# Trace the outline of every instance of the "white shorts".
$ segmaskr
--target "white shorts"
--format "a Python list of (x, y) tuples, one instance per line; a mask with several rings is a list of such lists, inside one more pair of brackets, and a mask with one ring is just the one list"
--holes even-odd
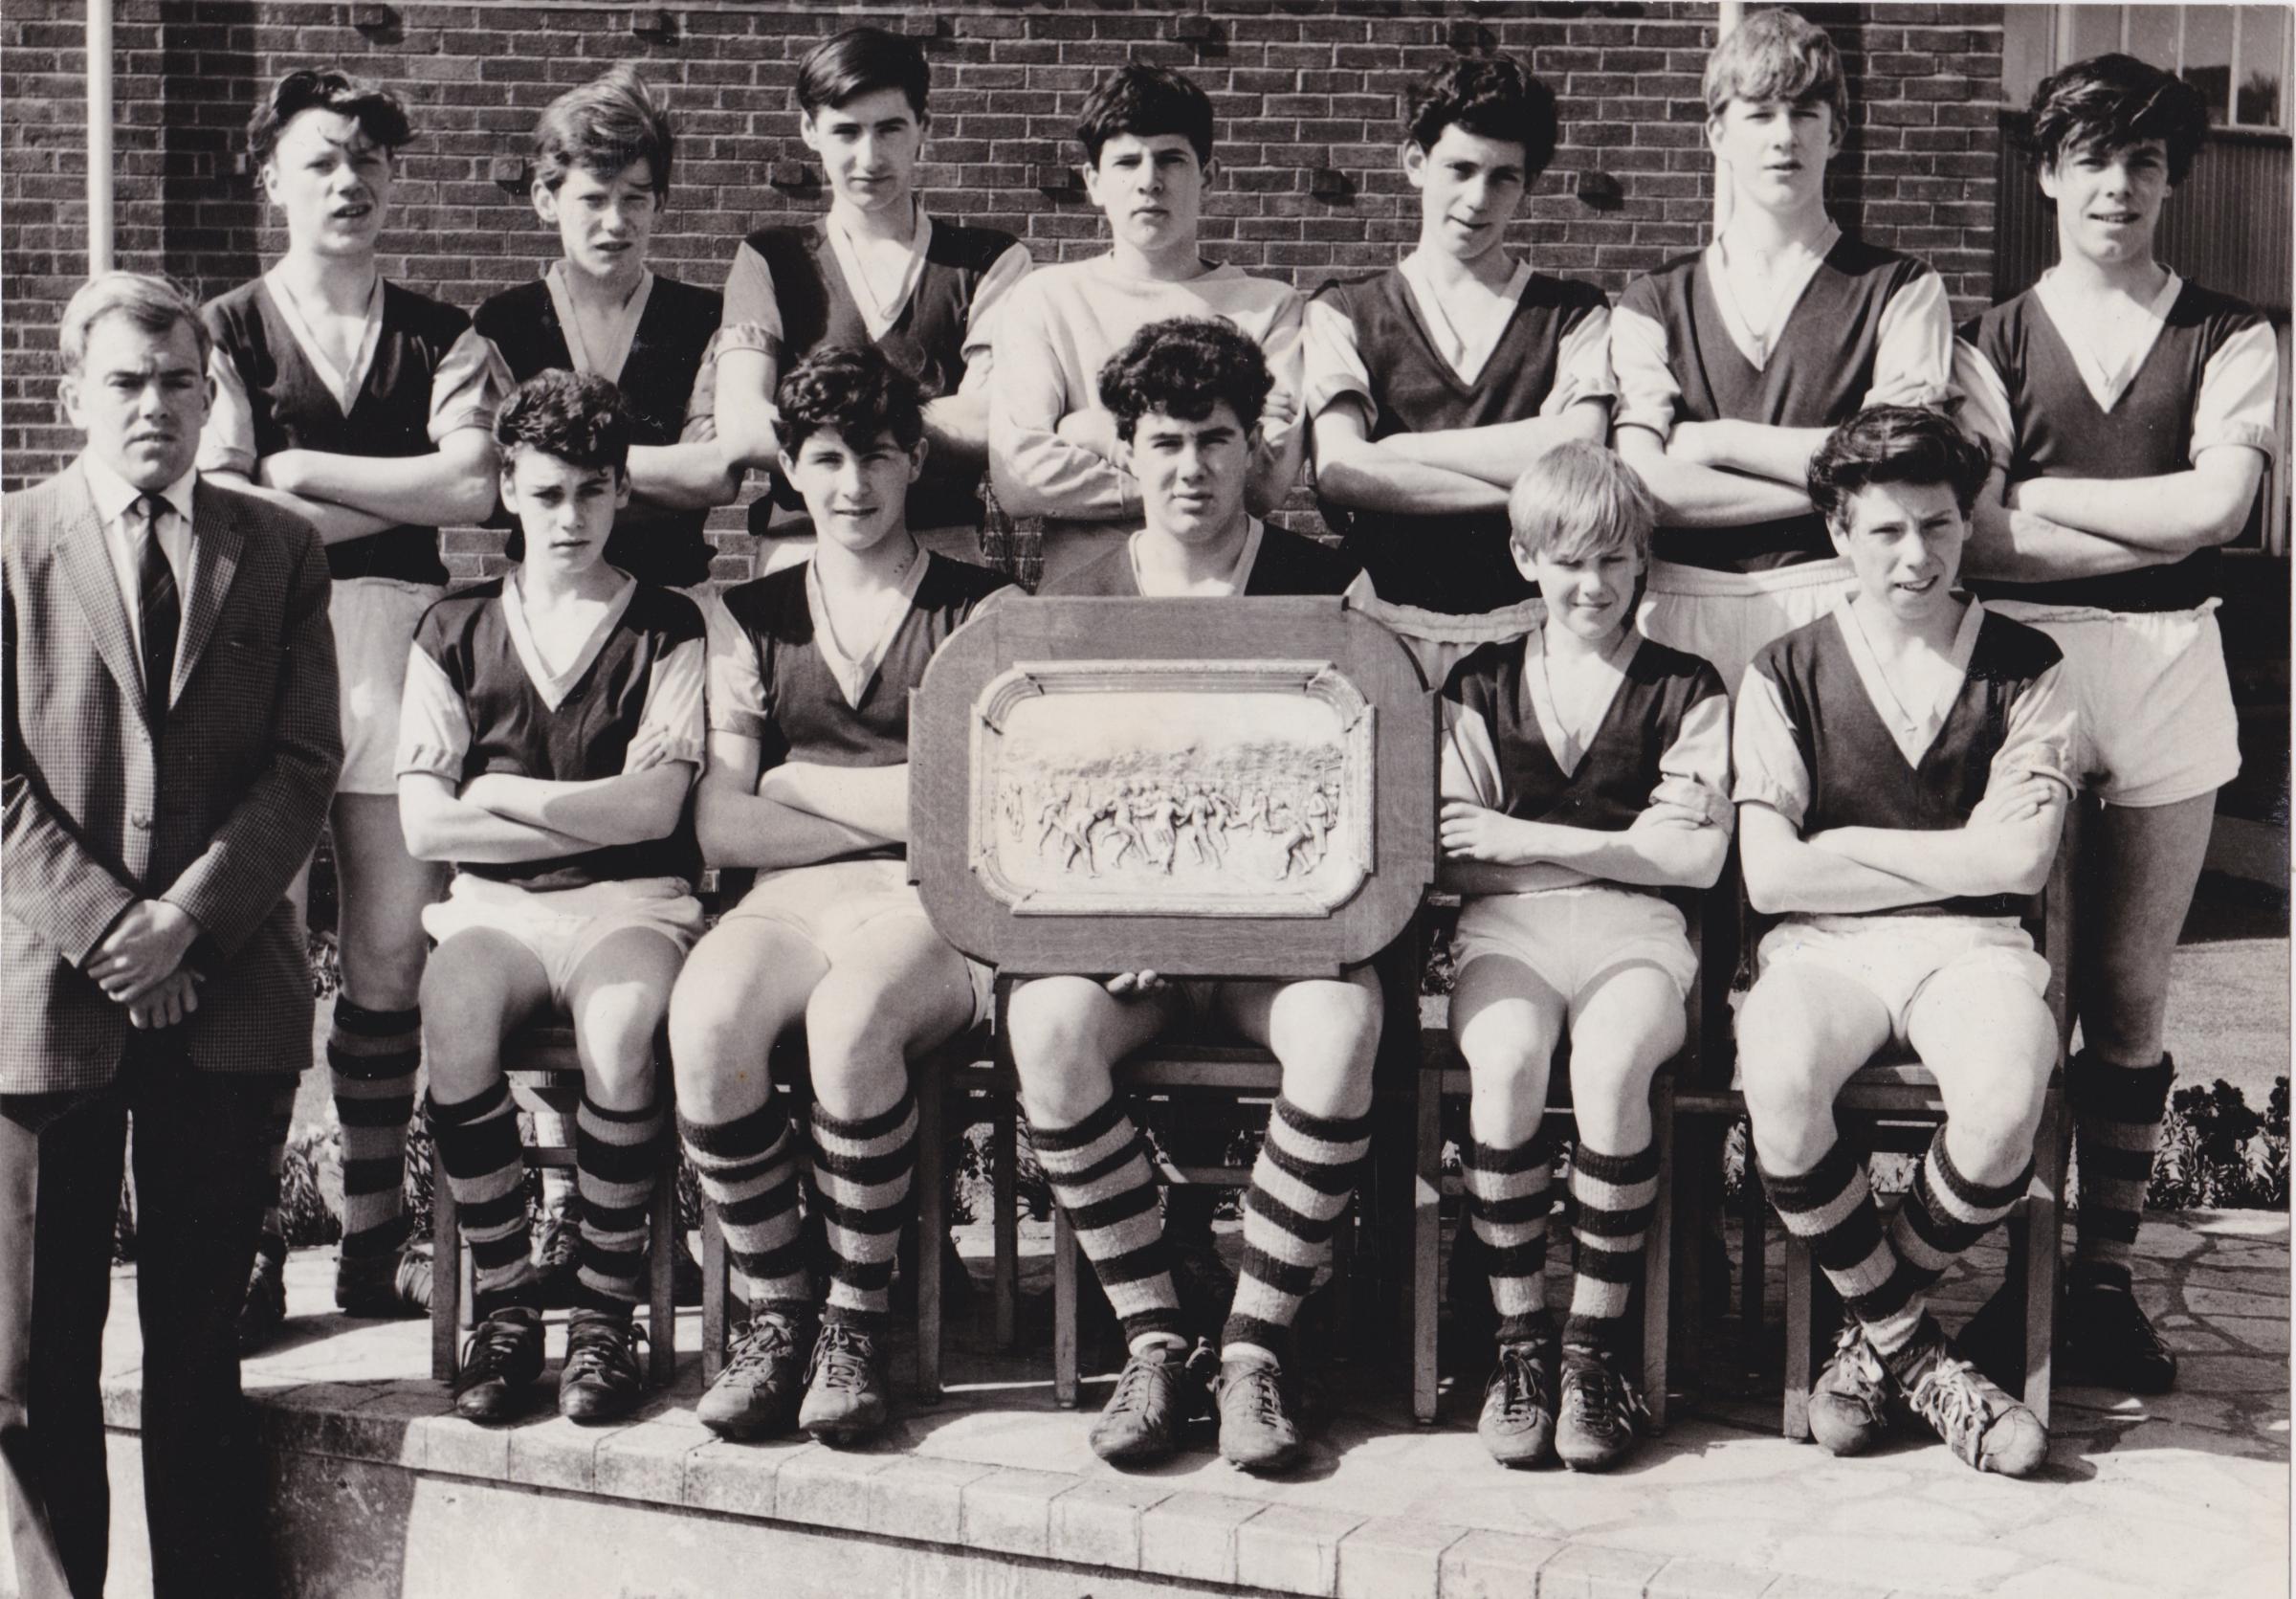
[(409, 652), (419, 618), (446, 591), (442, 587), (382, 577), (360, 577), (334, 583), (329, 612), (338, 661), (340, 722), (345, 757), (337, 787), (338, 793), (395, 795), (399, 720)]
[(1398, 636), (1417, 661), (1424, 682), (1431, 688), (1441, 688), (1459, 660), (1485, 644), (1519, 639), (1546, 621), (1545, 601), (1535, 596), (1491, 611), (1469, 614), (1447, 613), (1374, 598), (1354, 602), (1362, 612), (1380, 622)]
[[(720, 917), (720, 927), (745, 919), (768, 922), (792, 930), (834, 961), (838, 947), (861, 937), (871, 925), (887, 917), (912, 918), (931, 925), (916, 887), (908, 880), (905, 860), (869, 858), (828, 862), (760, 874), (754, 888)], [(993, 968), (966, 958), (974, 1003), (970, 1026), (985, 1020), (992, 1010)]]
[(2107, 804), (2130, 808), (2162, 807), (2212, 792), (2236, 777), (2241, 766), (2237, 718), (2213, 599), (2195, 611), (2137, 613), (2012, 601), (1988, 602), (1989, 608), (2042, 630), (2060, 645), (2080, 715), (2075, 771)]
[(539, 891), (464, 874), (455, 876), (447, 899), (424, 907), (422, 926), (440, 946), (439, 956), (451, 958), (444, 947), (455, 934), (480, 929), (504, 933), (531, 952), (545, 971), (553, 1006), (564, 1010), (571, 979), (582, 961), (607, 939), (628, 928), (648, 928), (673, 943), (681, 954), (690, 949), (703, 928), (702, 906), (680, 878), (654, 878), (609, 881), (564, 889)]
[(1655, 966), (1687, 996), (1697, 973), (1697, 958), (1689, 944), (1682, 910), (1657, 895), (1600, 885), (1585, 885), (1527, 893), (1474, 896), (1466, 899), (1453, 942), (1454, 966), (1461, 969), (1478, 956), (1500, 956), (1523, 964), (1569, 1002), (1575, 1012), (1580, 998), (1602, 980), (1629, 966)]
[(1816, 915), (1792, 917), (1771, 929), (1757, 949), (1757, 984), (1777, 966), (1804, 962), (1850, 978), (1875, 995), (1888, 1011), (1893, 1041), (1910, 1046), (1907, 1016), (1931, 985), (1941, 978), (1983, 971), (2000, 972), (2028, 982), (2037, 996), (2044, 996), (2051, 972), (2024, 929), (2015, 919), (1949, 915)]
[(1704, 658), (1716, 668), (1733, 702), (1751, 658), (1767, 643), (1829, 612), (1839, 598), (1854, 590), (1855, 578), (1846, 561), (1834, 558), (1749, 573), (1713, 570), (1664, 562), (1653, 562), (1640, 613), (1641, 632), (1655, 641)]

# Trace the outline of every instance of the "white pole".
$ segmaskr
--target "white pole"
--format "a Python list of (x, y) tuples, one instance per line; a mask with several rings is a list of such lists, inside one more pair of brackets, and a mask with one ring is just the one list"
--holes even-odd
[(113, 263), (114, 228), (113, 143), (113, 43), (111, 0), (88, 0), (86, 35), (87, 122), (88, 272), (91, 277), (111, 270)]
[[(1718, 237), (1726, 226), (1730, 213), (1732, 198), (1729, 171), (1716, 162), (1714, 172), (1714, 201), (1712, 218), (1712, 235)], [(1743, 0), (1718, 0), (1716, 43), (1727, 37), (1739, 26), (1743, 18)]]

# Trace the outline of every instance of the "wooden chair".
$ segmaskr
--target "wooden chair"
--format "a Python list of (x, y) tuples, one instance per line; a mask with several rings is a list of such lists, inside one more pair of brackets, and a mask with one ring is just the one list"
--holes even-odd
[[(443, 1166), (434, 1162), (432, 1176), (432, 1279), (430, 1308), (433, 1377), (451, 1382), (459, 1371), (461, 1339), (471, 1326), (472, 1265), (462, 1243), (457, 1209)], [(667, 1386), (673, 1378), (675, 1359), (673, 1268), (676, 1144), (673, 1136), (664, 1138), (662, 1165), (649, 1208), (649, 1378), (655, 1386)], [(570, 1025), (561, 1021), (524, 1027), (504, 1042), (502, 1064), (514, 1089), (535, 1096), (571, 1119), (578, 1105), (583, 1077)], [(524, 1163), (531, 1167), (572, 1167), (576, 1157), (572, 1145), (523, 1146)], [(658, 1091), (667, 1102), (672, 1086), (665, 1053), (656, 1047)]]

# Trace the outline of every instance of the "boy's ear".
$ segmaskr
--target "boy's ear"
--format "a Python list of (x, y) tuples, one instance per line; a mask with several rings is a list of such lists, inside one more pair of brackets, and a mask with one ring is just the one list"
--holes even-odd
[(913, 483), (917, 481), (930, 449), (930, 439), (920, 434), (916, 443), (908, 453), (910, 464), (908, 480)]
[(1534, 568), (1533, 557), (1526, 552), (1517, 541), (1510, 536), (1507, 545), (1511, 557), (1518, 572), (1527, 580), (1534, 580)]
[(1400, 146), (1400, 162), (1408, 181), (1416, 189), (1424, 187), (1427, 151), (1415, 140), (1406, 138)]
[(1846, 118), (1839, 115), (1829, 103), (1828, 108), (1829, 139), (1829, 160), (1840, 155), (1844, 146), (1846, 136)]
[(533, 206), (540, 220), (547, 226), (555, 228), (558, 224), (558, 215), (555, 193), (538, 177), (531, 186), (530, 195)]
[(634, 488), (633, 481), (626, 461), (616, 472), (617, 486), (616, 504), (617, 509), (626, 508), (630, 502)]
[(796, 461), (785, 448), (777, 453), (777, 470), (784, 482), (793, 481)]
[(799, 128), (801, 139), (807, 148), (819, 151), (819, 136), (811, 114), (801, 109)]

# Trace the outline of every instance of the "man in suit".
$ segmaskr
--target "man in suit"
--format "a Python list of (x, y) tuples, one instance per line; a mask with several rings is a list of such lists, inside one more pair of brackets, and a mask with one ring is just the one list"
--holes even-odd
[(326, 563), (318, 536), (296, 517), (200, 478), (192, 464), (210, 397), (208, 336), (192, 303), (164, 279), (113, 272), (78, 290), (61, 326), (63, 402), (87, 445), (73, 466), (0, 503), (5, 624), (5, 903), (0, 905), (0, 1494), (16, 1588), (30, 1599), (100, 1594), (106, 1569), (108, 1500), (99, 1383), (113, 1231), (130, 1120), (139, 1207), (138, 1296), (144, 1341), (142, 1449), (155, 1594), (257, 1595), (270, 1586), (232, 1330), (264, 1198), (266, 1116), (281, 1078), (308, 1061), (313, 1008), (303, 926), (285, 892), (317, 839), (342, 760)]

